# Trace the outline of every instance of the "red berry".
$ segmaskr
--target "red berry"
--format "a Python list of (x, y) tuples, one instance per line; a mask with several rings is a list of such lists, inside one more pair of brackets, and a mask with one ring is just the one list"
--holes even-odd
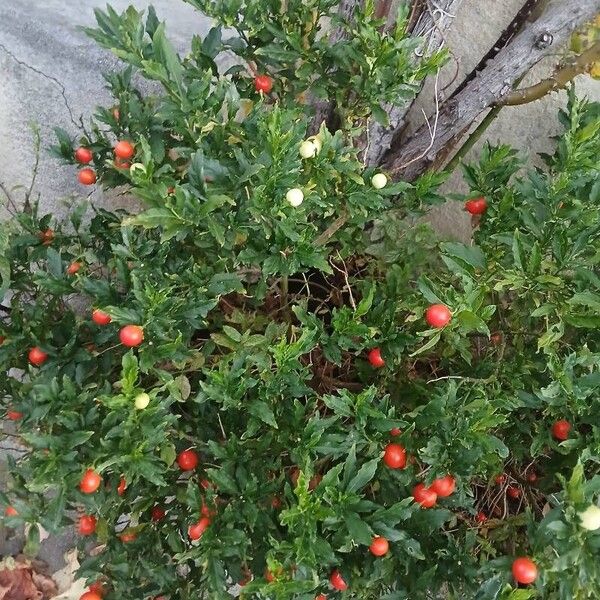
[(407, 461), (406, 450), (401, 444), (391, 443), (385, 447), (383, 459), (385, 463), (389, 468), (396, 469), (405, 469)]
[(95, 309), (92, 313), (92, 319), (94, 323), (100, 326), (105, 326), (111, 323), (112, 319), (110, 315), (99, 309)]
[(368, 359), (371, 365), (375, 368), (381, 368), (385, 366), (385, 362), (382, 357), (380, 348), (373, 348), (368, 355)]
[(137, 325), (126, 325), (120, 330), (119, 335), (120, 340), (123, 345), (127, 347), (136, 347), (140, 345), (144, 339), (144, 332), (143, 328)]
[(117, 488), (117, 494), (122, 497), (125, 493), (127, 487), (127, 483), (125, 477), (121, 476), (118, 487)]
[(177, 462), (181, 470), (185, 471), (189, 471), (193, 470), (198, 466), (199, 460), (198, 454), (193, 450), (185, 450), (180, 453), (177, 457)]
[(188, 529), (188, 535), (190, 539), (194, 541), (200, 539), (204, 533), (211, 523), (210, 519), (206, 517), (202, 517), (198, 522), (192, 525)]
[(436, 505), (438, 495), (431, 489), (426, 487), (423, 483), (418, 483), (413, 489), (412, 495), (416, 502), (420, 504), (424, 508), (430, 508)]
[(552, 429), (552, 434), (555, 439), (561, 441), (567, 440), (571, 429), (571, 425), (568, 421), (563, 419), (558, 421), (553, 424)]
[(5, 515), (9, 517), (14, 517), (18, 516), (18, 512), (17, 511), (14, 507), (10, 506), (7, 506), (5, 510)]
[(511, 485), (510, 487), (509, 485), (506, 491), (508, 496), (511, 498), (516, 500), (516, 499), (520, 498), (521, 494), (521, 492), (520, 488)]
[(114, 163), (115, 168), (125, 170), (130, 168), (131, 167), (131, 163), (130, 161), (118, 158), (115, 158)]
[(282, 506), (282, 502), (280, 498), (276, 496), (274, 496), (271, 501), (271, 507), (276, 510), (279, 510)]
[(78, 176), (78, 181), (83, 185), (93, 185), (97, 180), (96, 174), (94, 170), (89, 168), (86, 168), (79, 171)]
[(23, 416), (23, 413), (18, 411), (12, 410), (8, 410), (7, 413), (7, 417), (9, 420), (16, 421), (20, 420)]
[(465, 210), (472, 215), (481, 215), (485, 213), (487, 209), (487, 203), (485, 198), (482, 197), (470, 200), (465, 203)]
[(102, 477), (96, 472), (92, 469), (85, 470), (85, 472), (80, 482), (79, 487), (81, 491), (86, 494), (90, 494), (96, 492), (100, 486), (102, 482)]
[(333, 588), (338, 591), (344, 591), (348, 589), (348, 584), (347, 584), (338, 570), (334, 570), (330, 576), (330, 582)]
[(521, 584), (531, 584), (537, 579), (538, 571), (536, 564), (529, 558), (525, 557), (516, 558), (512, 565), (512, 573), (515, 580), (516, 581)]
[(484, 512), (480, 511), (481, 512), (478, 512), (475, 518), (477, 522), (482, 523), (486, 521), (487, 520), (487, 516)]
[(503, 485), (506, 481), (507, 477), (506, 474), (503, 473), (496, 476), (495, 476), (494, 480), (497, 485)]
[(51, 244), (53, 242), (55, 235), (53, 230), (49, 228), (44, 231), (39, 233), (39, 237), (42, 243), (42, 244), (47, 246)]
[(117, 158), (123, 160), (129, 160), (134, 156), (135, 152), (135, 147), (128, 141), (119, 141), (114, 148), (114, 153)]
[(96, 530), (97, 520), (93, 515), (84, 515), (80, 517), (78, 525), (78, 530), (80, 534), (85, 536), (93, 534)]
[(68, 275), (73, 275), (77, 273), (81, 268), (83, 266), (81, 262), (76, 261), (72, 263), (67, 267), (66, 271)]
[(389, 544), (387, 539), (383, 537), (375, 537), (372, 542), (369, 548), (370, 552), (375, 556), (379, 557), (383, 556), (388, 553), (389, 548)]
[(40, 366), (45, 363), (48, 358), (48, 354), (40, 349), (40, 348), (36, 346), (31, 349), (28, 354), (28, 358), (30, 363), (35, 366)]
[(527, 481), (532, 484), (536, 482), (538, 478), (537, 473), (534, 471), (532, 471), (527, 474)]
[(316, 599), (314, 600), (327, 600), (327, 596), (324, 594), (320, 594), (314, 598)]
[(395, 427), (390, 430), (390, 435), (394, 437), (400, 436), (402, 434), (402, 430), (399, 428)]
[(81, 595), (79, 600), (102, 600), (102, 596), (97, 593), (93, 591), (87, 591), (89, 592), (85, 592), (82, 596)]
[(442, 328), (449, 324), (452, 318), (451, 312), (446, 305), (436, 304), (431, 306), (426, 310), (425, 317), (427, 322), (431, 327), (438, 328)]
[(158, 522), (162, 520), (166, 515), (166, 511), (161, 507), (157, 505), (155, 505), (151, 510), (151, 517), (153, 521)]
[(91, 150), (87, 148), (81, 147), (75, 151), (75, 160), (81, 164), (86, 164), (90, 163), (93, 159), (93, 154)]
[(89, 591), (97, 594), (101, 597), (103, 596), (105, 592), (105, 588), (104, 584), (100, 581), (95, 581), (97, 582), (92, 583), (88, 588)]
[(258, 75), (255, 79), (255, 87), (256, 91), (261, 92), (268, 94), (272, 91), (273, 85), (273, 80), (270, 76), (266, 75)]
[(448, 475), (442, 478), (435, 479), (429, 489), (433, 491), (440, 497), (447, 497), (453, 494), (455, 490), (456, 486), (456, 482), (455, 478), (450, 475)]
[(123, 543), (130, 543), (136, 540), (137, 539), (137, 535), (135, 531), (131, 530), (126, 530), (118, 536)]

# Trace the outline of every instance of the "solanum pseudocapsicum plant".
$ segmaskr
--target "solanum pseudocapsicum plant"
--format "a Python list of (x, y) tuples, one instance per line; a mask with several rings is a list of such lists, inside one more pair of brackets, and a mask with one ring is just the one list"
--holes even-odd
[[(14, 487), (2, 498), (8, 524), (37, 523), (52, 531), (68, 525), (81, 531), (81, 575), (94, 587), (86, 599), (227, 598), (237, 589), (243, 598), (311, 600), (315, 598), (428, 598), (439, 592), (462, 598), (596, 598), (600, 590), (598, 534), (600, 358), (599, 339), (599, 106), (572, 97), (561, 119), (566, 129), (546, 167), (517, 176), (524, 164), (508, 147), (486, 148), (478, 164), (465, 167), (475, 228), (474, 244), (436, 243), (405, 221), (439, 198), (435, 188), (444, 177), (430, 173), (416, 183), (392, 182), (360, 161), (361, 127), (407, 82), (418, 81), (438, 63), (412, 63), (401, 28), (382, 36), (368, 1), (350, 43), (331, 47), (314, 30), (336, 2), (293, 2), (297, 10), (277, 11), (278, 2), (192, 2), (239, 33), (237, 41), (222, 42), (218, 26), (182, 60), (172, 48), (154, 12), (96, 12), (100, 28), (89, 33), (130, 64), (107, 79), (116, 99), (77, 141), (60, 131), (58, 152), (107, 187), (125, 183), (147, 207), (137, 215), (97, 210), (84, 220), (85, 204), (74, 209), (67, 224), (25, 210), (0, 231), (0, 268), (7, 309), (0, 331), (3, 404), (30, 451), (12, 467)], [(347, 113), (338, 130), (308, 134), (308, 107), (300, 99), (311, 94), (346, 100)], [(219, 75), (214, 58), (227, 49), (247, 62), (227, 75)], [(164, 94), (147, 97), (133, 86), (133, 72), (162, 83)], [(361, 47), (373, 81), (352, 57)], [(90, 538), (100, 550), (88, 555)]]

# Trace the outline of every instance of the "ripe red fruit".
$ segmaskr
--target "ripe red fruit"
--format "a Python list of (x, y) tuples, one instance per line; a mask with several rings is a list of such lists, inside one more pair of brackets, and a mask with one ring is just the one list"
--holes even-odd
[(28, 358), (30, 363), (35, 366), (40, 366), (45, 363), (48, 358), (48, 354), (36, 346), (31, 349), (28, 354)]
[(151, 509), (151, 517), (153, 521), (158, 522), (162, 520), (166, 515), (166, 511), (161, 507), (157, 505)]
[(76, 261), (72, 263), (67, 267), (66, 272), (69, 275), (73, 275), (77, 273), (81, 268), (83, 266), (81, 262)]
[(90, 591), (86, 592), (81, 596), (79, 600), (102, 600), (102, 596), (97, 593), (93, 591)]
[(413, 489), (412, 495), (416, 502), (420, 504), (424, 508), (430, 508), (436, 505), (438, 495), (431, 489), (426, 487), (423, 483), (418, 483)]
[(323, 594), (318, 594), (320, 595), (316, 596), (315, 600), (327, 600), (327, 596)]
[(125, 170), (130, 168), (131, 166), (131, 162), (127, 160), (124, 160), (119, 158), (115, 158), (114, 163), (115, 168)]
[(119, 535), (120, 540), (124, 543), (130, 543), (136, 540), (137, 538), (137, 533), (131, 530), (127, 530), (125, 531)]
[(93, 185), (97, 179), (96, 174), (94, 170), (90, 168), (86, 168), (79, 171), (78, 176), (78, 181), (83, 185)]
[(105, 592), (105, 588), (104, 584), (100, 581), (95, 581), (97, 582), (92, 583), (88, 588), (89, 591), (97, 594), (102, 597), (103, 596)]
[(503, 473), (496, 476), (495, 476), (494, 480), (497, 485), (503, 485), (506, 481), (507, 477), (506, 474)]
[(447, 497), (453, 494), (455, 490), (456, 486), (456, 482), (455, 478), (450, 475), (448, 475), (442, 478), (435, 479), (429, 489), (436, 493), (438, 497)]
[(558, 421), (553, 424), (552, 429), (552, 434), (555, 439), (561, 441), (567, 440), (571, 429), (571, 425), (568, 421), (563, 419)]
[(534, 471), (532, 471), (527, 474), (527, 481), (532, 484), (536, 482), (538, 478), (537, 473)]
[(481, 512), (478, 512), (475, 518), (478, 523), (482, 523), (486, 521), (487, 520), (487, 516), (484, 512), (480, 511)]
[(127, 483), (125, 478), (122, 476), (120, 480), (119, 484), (117, 488), (117, 493), (119, 496), (123, 496), (125, 492), (127, 487)]
[(348, 584), (347, 584), (338, 570), (334, 570), (330, 576), (330, 582), (333, 588), (338, 591), (344, 591), (348, 589)]
[(272, 91), (273, 85), (273, 80), (270, 76), (266, 75), (258, 75), (255, 79), (255, 87), (256, 91), (261, 92), (268, 94)]
[(382, 357), (380, 348), (373, 348), (368, 355), (368, 359), (371, 365), (375, 368), (381, 368), (385, 366), (385, 362)]
[(485, 213), (487, 209), (487, 202), (485, 198), (482, 197), (470, 200), (465, 203), (465, 210), (472, 215), (481, 215)]
[(209, 518), (203, 516), (198, 522), (192, 525), (188, 529), (188, 535), (190, 539), (194, 541), (200, 539), (205, 531), (209, 527), (211, 522)]
[(280, 509), (282, 506), (282, 502), (280, 498), (276, 496), (274, 496), (271, 501), (271, 507), (276, 510)]
[(369, 547), (370, 552), (375, 556), (379, 557), (383, 556), (388, 553), (389, 548), (389, 544), (387, 539), (383, 537), (378, 536), (373, 539), (371, 544)]
[(181, 470), (185, 471), (189, 471), (194, 470), (197, 466), (199, 462), (199, 458), (197, 453), (193, 450), (185, 450), (180, 453), (177, 457), (177, 462)]
[(516, 500), (516, 499), (520, 498), (521, 494), (521, 492), (520, 488), (510, 485), (512, 486), (508, 486), (507, 490), (507, 495), (511, 498)]
[(125, 140), (126, 141), (119, 141), (114, 148), (114, 153), (117, 158), (124, 160), (129, 160), (134, 156), (135, 152), (135, 147), (130, 142)]
[(95, 309), (92, 313), (92, 319), (94, 323), (100, 326), (105, 326), (111, 323), (112, 319), (110, 315), (99, 309)]
[(512, 573), (515, 580), (516, 581), (521, 584), (531, 584), (537, 579), (538, 571), (536, 564), (529, 558), (525, 557), (516, 558), (512, 565)]
[(91, 150), (87, 148), (81, 147), (76, 150), (74, 156), (75, 160), (81, 164), (86, 164), (90, 163), (93, 159), (93, 154)]
[(8, 410), (7, 413), (7, 417), (9, 420), (16, 421), (20, 420), (23, 416), (22, 412), (12, 410)]
[(82, 515), (79, 520), (78, 526), (78, 530), (80, 534), (85, 536), (93, 534), (96, 530), (97, 520), (93, 515)]
[(18, 512), (17, 511), (14, 507), (10, 506), (7, 506), (5, 510), (5, 515), (9, 517), (14, 517), (18, 516)]
[(503, 340), (503, 334), (499, 332), (494, 332), (490, 337), (490, 341), (493, 346), (500, 346)]
[(390, 435), (394, 437), (400, 436), (402, 434), (402, 430), (399, 428), (395, 427), (390, 430)]
[(140, 345), (144, 339), (144, 332), (143, 328), (137, 325), (127, 325), (122, 328), (119, 333), (119, 337), (122, 344), (128, 347), (136, 347)]
[(442, 328), (449, 324), (452, 318), (452, 314), (448, 307), (442, 304), (433, 304), (426, 310), (425, 317), (427, 322), (431, 327), (438, 328)]
[(89, 494), (96, 492), (100, 486), (102, 482), (102, 477), (96, 472), (92, 469), (87, 469), (82, 477), (80, 482), (79, 487), (82, 493)]
[(396, 469), (404, 469), (406, 466), (407, 460), (405, 448), (401, 444), (390, 443), (385, 447), (383, 459), (385, 463), (389, 468)]
[(42, 243), (42, 244), (47, 246), (51, 244), (53, 242), (55, 235), (53, 230), (49, 228), (44, 231), (39, 233), (39, 237)]

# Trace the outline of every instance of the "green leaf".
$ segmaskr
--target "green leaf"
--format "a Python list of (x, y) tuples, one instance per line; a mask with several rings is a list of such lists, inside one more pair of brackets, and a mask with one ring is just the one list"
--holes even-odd
[(514, 262), (515, 266), (520, 270), (524, 270), (524, 266), (526, 259), (525, 252), (522, 243), (520, 233), (518, 230), (515, 230), (513, 237), (512, 250)]
[(486, 265), (485, 257), (482, 250), (477, 246), (467, 246), (463, 244), (452, 242), (441, 243), (440, 246), (441, 250), (448, 256), (459, 260), (476, 269), (485, 269)]
[(182, 86), (182, 81), (184, 70), (179, 57), (165, 35), (165, 26), (162, 22), (157, 28), (153, 36), (154, 50), (157, 60), (164, 65), (172, 80), (180, 87)]
[(344, 520), (351, 538), (355, 543), (366, 545), (370, 545), (374, 536), (372, 531), (367, 523), (362, 520), (356, 513), (349, 513), (344, 516)]
[(417, 350), (410, 355), (412, 357), (416, 356), (425, 352), (429, 350), (437, 345), (441, 338), (441, 332), (438, 332), (433, 335), (429, 341)]
[(275, 416), (272, 409), (264, 402), (259, 400), (256, 400), (248, 405), (248, 411), (254, 416), (276, 429), (278, 429), (278, 425), (276, 421)]
[(357, 473), (349, 483), (347, 487), (347, 492), (357, 492), (370, 482), (373, 478), (381, 461), (379, 457), (370, 461), (369, 461), (361, 466)]

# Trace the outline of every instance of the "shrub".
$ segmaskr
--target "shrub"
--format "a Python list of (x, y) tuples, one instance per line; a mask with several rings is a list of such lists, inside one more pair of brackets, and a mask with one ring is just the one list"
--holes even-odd
[[(69, 525), (83, 531), (81, 576), (105, 583), (105, 598), (227, 598), (238, 581), (245, 598), (429, 598), (438, 592), (461, 598), (596, 598), (600, 592), (599, 541), (593, 504), (599, 490), (600, 411), (600, 282), (597, 265), (600, 254), (600, 106), (570, 96), (568, 110), (560, 115), (564, 130), (544, 168), (530, 169), (508, 146), (486, 147), (478, 163), (464, 167), (470, 200), (479, 199), (473, 243), (437, 242), (415, 219), (427, 206), (442, 201), (437, 190), (445, 175), (429, 173), (413, 183), (390, 182), (362, 164), (359, 149), (365, 119), (437, 66), (442, 56), (414, 65), (402, 26), (382, 37), (368, 1), (351, 43), (330, 47), (314, 30), (335, 1), (290, 2), (287, 15), (275, 15), (267, 2), (190, 2), (238, 30), (242, 40), (223, 42), (220, 26), (193, 42), (190, 56), (180, 60), (153, 12), (97, 12), (99, 28), (89, 33), (129, 64), (123, 72), (107, 77), (117, 104), (99, 111), (91, 129), (76, 143), (62, 130), (56, 152), (74, 163), (76, 145), (93, 151), (93, 172), (107, 188), (125, 183), (146, 207), (135, 215), (74, 206), (66, 223), (39, 214), (36, 206), (19, 214), (0, 231), (2, 291), (8, 303), (0, 331), (1, 390), (8, 416), (16, 420), (28, 454), (11, 465), (14, 486), (1, 502), (15, 509), (6, 522), (31, 524), (29, 546), (35, 548), (39, 524), (52, 532)], [(309, 134), (308, 106), (298, 99), (309, 94), (335, 99), (347, 108), (338, 130)], [(221, 77), (213, 59), (226, 49), (257, 65), (255, 74), (237, 66)], [(532, 559), (538, 575), (520, 590), (510, 571), (514, 558)], [(161, 94), (142, 94), (133, 83), (134, 72), (163, 85)], [(257, 92), (254, 83), (256, 73), (273, 78), (273, 92)], [(88, 554), (90, 534), (100, 547)], [(328, 78), (333, 63), (340, 77)]]

